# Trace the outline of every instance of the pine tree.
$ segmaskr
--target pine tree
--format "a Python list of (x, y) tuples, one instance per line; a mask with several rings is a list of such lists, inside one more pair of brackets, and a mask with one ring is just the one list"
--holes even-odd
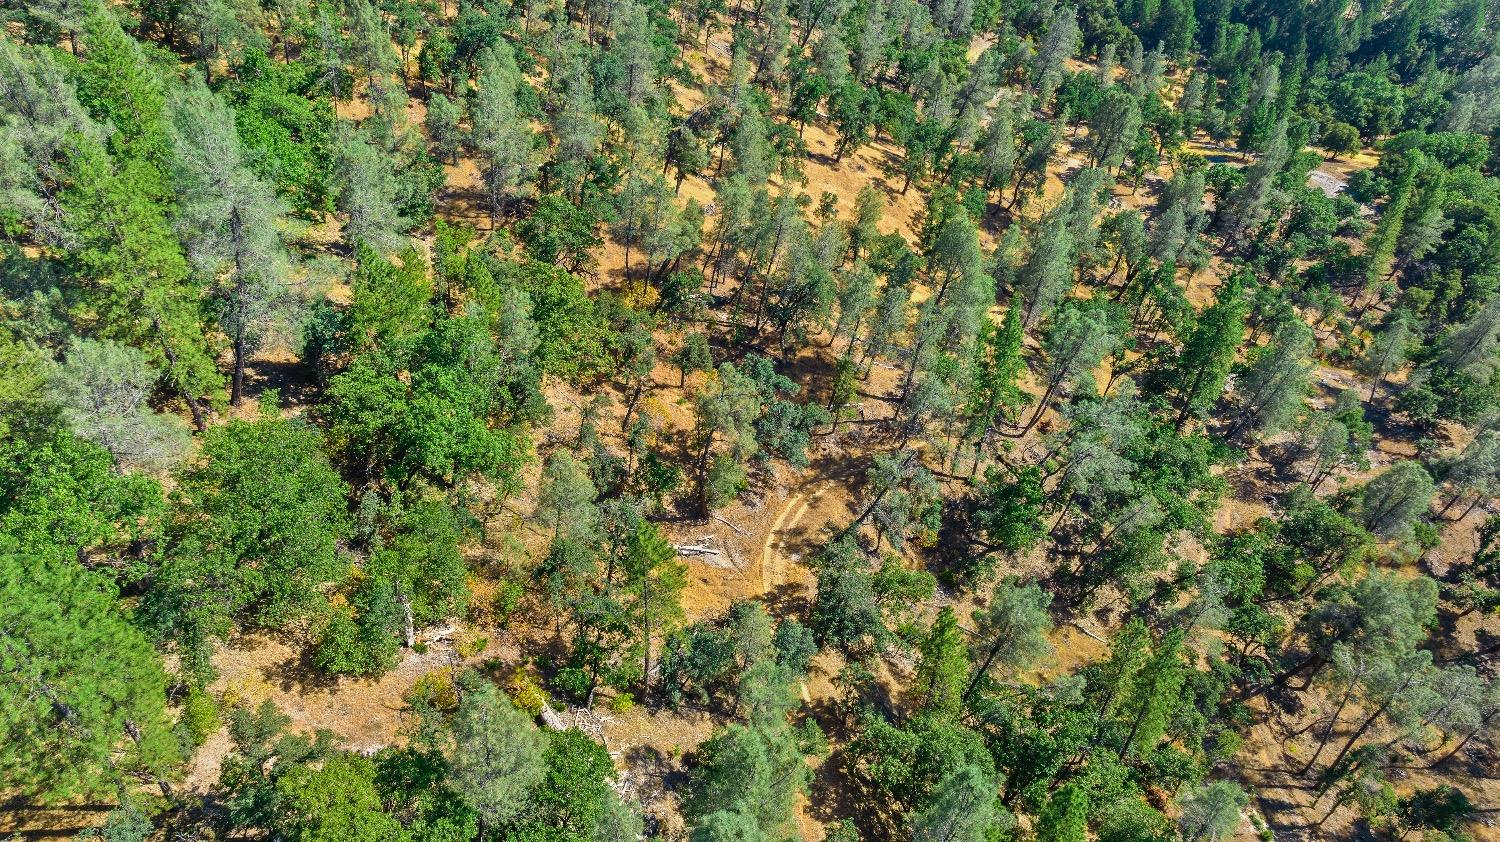
[(951, 607), (944, 606), (919, 646), (920, 658), (918, 663), (915, 687), (923, 708), (942, 716), (955, 717), (961, 708), (968, 678), (968, 657), (963, 635), (958, 626), (957, 616)]
[(1046, 34), (1037, 54), (1031, 76), (1033, 86), (1041, 103), (1047, 104), (1062, 81), (1066, 67), (1064, 63), (1075, 55), (1079, 34), (1076, 8), (1066, 5), (1058, 8), (1047, 23)]
[(345, 241), (354, 247), (364, 245), (383, 253), (394, 252), (400, 244), (402, 234), (411, 222), (403, 216), (399, 206), (400, 187), (392, 158), (361, 132), (350, 132), (337, 143), (336, 179), (338, 186), (336, 201), (339, 210), (348, 216), (343, 231)]
[(949, 772), (938, 782), (926, 806), (908, 818), (910, 838), (914, 842), (979, 842), (991, 838), (991, 834), (1012, 824), (1014, 820), (997, 805), (995, 781), (978, 766), (966, 765)]
[(1095, 388), (1093, 370), (1107, 357), (1119, 351), (1120, 340), (1107, 306), (1092, 302), (1084, 303), (1069, 302), (1058, 309), (1048, 325), (1042, 344), (1044, 359), (1043, 367), (1045, 388), (1031, 417), (1015, 436), (1024, 436), (1037, 424), (1059, 390), (1071, 384), (1073, 388), (1091, 391)]
[(1427, 512), (1434, 494), (1434, 484), (1430, 475), (1417, 461), (1402, 460), (1374, 478), (1361, 490), (1359, 516), (1364, 526), (1376, 535), (1386, 538), (1401, 538), (1409, 531), (1414, 520)]
[(1170, 381), (1179, 395), (1180, 407), (1176, 422), (1179, 428), (1190, 418), (1204, 413), (1219, 400), (1243, 336), (1249, 305), (1244, 299), (1239, 275), (1232, 275), (1220, 290), (1215, 301), (1197, 320), (1173, 366)]
[(1181, 629), (1169, 632), (1156, 646), (1149, 657), (1131, 679), (1127, 698), (1123, 704), (1128, 729), (1119, 750), (1121, 760), (1131, 753), (1142, 756), (1149, 754), (1165, 734), (1175, 712), (1181, 703), (1179, 696), (1186, 678), (1186, 668), (1183, 662)]
[(210, 284), (220, 301), (221, 323), (232, 344), (231, 405), (238, 407), (242, 401), (246, 366), (288, 294), (283, 280), (289, 260), (279, 229), (279, 215), (284, 212), (271, 187), (252, 172), (241, 145), (230, 108), (201, 85), (188, 87), (172, 104), (173, 183), (179, 198), (177, 225), (197, 269)]
[(62, 409), (62, 418), (76, 436), (104, 447), (123, 465), (152, 468), (168, 467), (183, 457), (188, 449), (188, 430), (175, 416), (151, 411), (148, 401), (160, 376), (140, 350), (113, 342), (75, 338), (69, 345), (65, 360), (46, 377), (45, 397)]
[(724, 362), (694, 398), (697, 420), (693, 436), (695, 452), (696, 494), (701, 511), (705, 514), (737, 495), (745, 480), (743, 462), (758, 451), (755, 436), (754, 424), (761, 412), (760, 392), (753, 380), (728, 363)]
[(981, 153), (984, 164), (985, 187), (1003, 194), (1011, 184), (1018, 156), (1015, 136), (1014, 117), (1010, 104), (1003, 102), (998, 105), (987, 126), (981, 144)]
[(1128, 152), (1135, 143), (1142, 126), (1142, 118), (1139, 104), (1133, 95), (1119, 87), (1113, 87), (1108, 91), (1090, 123), (1090, 164), (1110, 171), (1117, 170), (1123, 163)]
[(1290, 317), (1279, 326), (1268, 344), (1255, 350), (1236, 383), (1235, 389), (1239, 407), (1239, 416), (1231, 426), (1228, 433), (1231, 437), (1244, 433), (1262, 435), (1283, 429), (1301, 406), (1308, 387), (1308, 379), (1313, 366), (1310, 357), (1315, 345), (1312, 330), (1299, 317)]
[(519, 192), (531, 179), (535, 170), (533, 155), (533, 134), (528, 120), (520, 113), (516, 100), (518, 88), (523, 82), (508, 43), (502, 38), (481, 54), (477, 91), (471, 110), (471, 144), (483, 157), (485, 182), (490, 202), (491, 224), (503, 210), (508, 199)]
[(1438, 247), (1454, 222), (1445, 216), (1446, 194), (1442, 173), (1438, 172), (1428, 186), (1421, 191), (1421, 195), (1406, 216), (1406, 223), (1399, 236), (1397, 246), (1402, 262), (1406, 265), (1410, 265), (1427, 257)]
[(1046, 318), (1071, 288), (1073, 277), (1073, 264), (1074, 248), (1064, 214), (1054, 212), (1047, 217), (1031, 239), (1027, 260), (1018, 274), (1025, 303), (1022, 320), (1022, 328), (1027, 328), (1040, 319)]
[(1492, 296), (1486, 305), (1466, 321), (1446, 333), (1438, 343), (1440, 352), (1438, 361), (1451, 371), (1460, 372), (1474, 371), (1482, 374), (1500, 345), (1500, 296)]
[(1439, 514), (1443, 515), (1462, 497), (1471, 492), (1483, 499), (1494, 487), (1495, 482), (1500, 473), (1500, 432), (1486, 429), (1478, 432), (1473, 440), (1454, 456), (1443, 461), (1440, 477), (1454, 488), (1452, 495)]
[(583, 540), (593, 536), (598, 525), (599, 512), (595, 503), (598, 493), (586, 470), (568, 450), (558, 450), (548, 460), (542, 472), (534, 515), (535, 519), (551, 529), (554, 540)]
[(1051, 628), (1049, 607), (1053, 598), (1034, 583), (1022, 584), (1019, 580), (1009, 579), (995, 585), (988, 606), (974, 613), (977, 634), (973, 646), (974, 676), (963, 693), (966, 699), (980, 687), (982, 679), (1020, 670), (1052, 651), (1052, 647), (1047, 638)]
[(0, 622), (6, 630), (6, 668), (11, 678), (0, 684), (0, 722), (8, 736), (0, 745), (0, 774), (20, 797), (51, 803), (82, 797), (105, 797), (133, 784), (136, 772), (161, 780), (179, 753), (166, 719), (167, 682), (158, 653), (122, 610), (112, 584), (70, 559), (55, 559), (0, 554)]
[(642, 660), (642, 680), (649, 693), (653, 675), (652, 646), (653, 638), (665, 638), (683, 618), (681, 595), (687, 583), (685, 566), (678, 561), (676, 551), (651, 521), (641, 519), (630, 535), (623, 562), (624, 584), (632, 593), (629, 609), (634, 620), (639, 623)]
[(216, 391), (221, 383), (206, 334), (201, 288), (190, 282), (189, 268), (170, 229), (162, 206), (153, 200), (161, 188), (155, 168), (144, 165), (119, 164), (98, 144), (76, 143), (70, 153), (56, 198), (63, 227), (71, 235), (67, 263), (74, 274), (77, 316), (92, 320), (97, 337), (120, 341), (142, 350), (192, 412), (195, 424), (201, 430), (207, 426), (201, 398)]
[[(978, 450), (994, 430), (998, 421), (1011, 421), (1010, 415), (1023, 406), (1028, 397), (1019, 384), (1027, 369), (1023, 358), (1024, 334), (1020, 324), (1019, 307), (1008, 308), (1000, 326), (987, 320), (975, 346), (962, 411), (965, 422), (963, 439), (976, 449), (975, 470), (978, 466)], [(953, 460), (956, 466), (960, 455), (956, 450)]]
[(1286, 119), (1278, 120), (1272, 131), (1264, 153), (1246, 169), (1244, 181), (1227, 196), (1217, 213), (1217, 227), (1229, 242), (1238, 243), (1251, 231), (1259, 226), (1263, 220), (1275, 190), (1275, 179), (1285, 165), (1289, 155)]
[(498, 824), (526, 809), (531, 790), (543, 780), (546, 771), (543, 756), (546, 740), (523, 712), (519, 711), (489, 680), (476, 676), (466, 681), (451, 724), (452, 742), (448, 757), (448, 778), (453, 790), (488, 823)]
[(1403, 310), (1397, 309), (1390, 312), (1383, 321), (1360, 366), (1361, 372), (1372, 378), (1372, 385), (1368, 400), (1373, 402), (1381, 386), (1389, 375), (1403, 368), (1407, 359), (1407, 348), (1412, 336), (1411, 317)]
[(436, 92), (429, 96), (424, 124), (428, 136), (432, 141), (435, 154), (442, 161), (452, 164), (457, 164), (457, 156), (463, 141), (463, 131), (461, 125), (462, 111), (459, 105), (440, 92)]
[(1223, 842), (1235, 835), (1242, 820), (1242, 812), (1249, 802), (1249, 797), (1236, 783), (1229, 781), (1218, 781), (1195, 789), (1179, 801), (1180, 813), (1178, 821), (1183, 839), (1187, 842)]
[(1393, 190), (1390, 199), (1384, 207), (1379, 221), (1365, 244), (1365, 267), (1364, 290), (1373, 289), (1386, 280), (1394, 270), (1396, 250), (1400, 235), (1406, 226), (1407, 212), (1415, 190), (1415, 179), (1419, 167), (1413, 162), (1408, 162), (1403, 176)]

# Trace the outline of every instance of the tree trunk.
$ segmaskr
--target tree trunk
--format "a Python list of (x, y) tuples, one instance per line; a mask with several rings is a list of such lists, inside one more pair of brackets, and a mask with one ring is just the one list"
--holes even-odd
[(246, 362), (246, 344), (243, 325), (236, 330), (233, 352), (233, 372), (231, 392), (231, 406), (237, 408), (241, 406), (243, 394), (243, 386)]
[(407, 649), (412, 649), (416, 644), (414, 625), (414, 618), (409, 598), (399, 586), (396, 590), (397, 600), (402, 609), (404, 642)]
[(1453, 749), (1427, 767), (1429, 769), (1436, 769), (1450, 761), (1455, 757), (1477, 736), (1482, 733), (1496, 714), (1492, 713), (1482, 718), (1480, 727), (1467, 734)]
[[(1376, 711), (1363, 721), (1360, 726), (1348, 740), (1338, 754), (1329, 764), (1329, 769), (1337, 769), (1340, 764), (1357, 742), (1385, 711), (1389, 705), (1388, 701), (1379, 707)], [(1318, 791), (1322, 794), (1331, 784), (1331, 780)]]

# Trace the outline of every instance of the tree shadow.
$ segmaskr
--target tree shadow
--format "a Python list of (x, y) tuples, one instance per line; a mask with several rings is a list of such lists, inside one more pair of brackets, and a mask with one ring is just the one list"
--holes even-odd
[(805, 623), (809, 617), (812, 603), (808, 590), (797, 582), (784, 582), (764, 593), (760, 598), (771, 616), (780, 618), (794, 617)]
[(310, 367), (299, 359), (283, 360), (271, 360), (259, 359), (253, 361), (247, 368), (245, 395), (258, 400), (269, 390), (275, 390), (279, 393), (281, 406), (287, 407), (309, 406), (317, 400), (320, 390), (315, 374)]

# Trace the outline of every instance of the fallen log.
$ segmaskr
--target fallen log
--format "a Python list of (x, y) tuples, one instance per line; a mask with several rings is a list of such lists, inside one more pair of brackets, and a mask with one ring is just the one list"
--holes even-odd
[(699, 545), (674, 545), (674, 549), (681, 555), (685, 556), (708, 555), (718, 556), (722, 554), (719, 550), (710, 547)]
[(712, 518), (727, 526), (736, 533), (742, 536), (748, 534), (745, 530), (737, 526), (726, 519), (716, 514), (711, 514)]

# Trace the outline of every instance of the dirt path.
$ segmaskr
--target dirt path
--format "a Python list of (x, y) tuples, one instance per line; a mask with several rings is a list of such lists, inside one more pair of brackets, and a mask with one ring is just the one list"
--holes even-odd
[(789, 498), (770, 529), (762, 546), (761, 561), (761, 584), (763, 593), (768, 593), (786, 582), (787, 560), (780, 551), (786, 535), (796, 528), (803, 518), (824, 493), (825, 489), (821, 489), (809, 495), (799, 492)]

